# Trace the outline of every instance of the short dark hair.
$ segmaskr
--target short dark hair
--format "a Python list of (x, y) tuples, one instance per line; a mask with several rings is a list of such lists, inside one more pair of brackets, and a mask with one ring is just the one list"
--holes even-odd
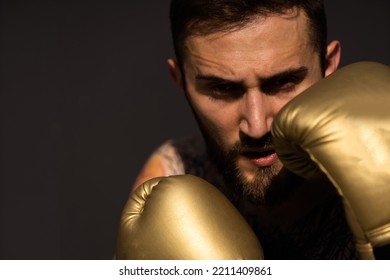
[(228, 31), (249, 23), (255, 18), (259, 16), (266, 16), (270, 14), (283, 14), (288, 10), (296, 7), (301, 9), (306, 13), (309, 24), (310, 39), (320, 58), (322, 70), (324, 71), (326, 59), (327, 31), (325, 11), (323, 0), (171, 0), (170, 13), (171, 30), (173, 41), (175, 54), (181, 68), (184, 56), (184, 42), (187, 37), (193, 35), (206, 35), (220, 31)]

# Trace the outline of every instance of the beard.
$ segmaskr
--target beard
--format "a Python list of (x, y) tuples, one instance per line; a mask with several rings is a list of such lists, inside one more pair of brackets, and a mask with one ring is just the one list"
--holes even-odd
[(271, 203), (277, 197), (281, 198), (279, 191), (272, 187), (281, 175), (282, 164), (279, 160), (272, 165), (263, 167), (254, 166), (253, 175), (249, 179), (238, 164), (238, 160), (244, 150), (253, 148), (266, 150), (273, 149), (270, 132), (259, 139), (254, 139), (247, 136), (241, 136), (239, 140), (233, 146), (227, 150), (223, 149), (221, 143), (204, 128), (204, 127), (201, 129), (210, 157), (222, 175), (228, 190), (227, 194), (229, 198), (234, 204), (238, 204), (243, 200), (248, 200), (254, 203), (259, 204)]

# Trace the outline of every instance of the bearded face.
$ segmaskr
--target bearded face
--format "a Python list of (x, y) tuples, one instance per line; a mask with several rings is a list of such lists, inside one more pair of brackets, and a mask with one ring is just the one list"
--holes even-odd
[(275, 152), (271, 141), (270, 130), (274, 118), (282, 107), (289, 101), (322, 78), (323, 74), (319, 55), (309, 38), (307, 18), (303, 13), (298, 13), (293, 16), (276, 15), (252, 21), (245, 26), (234, 30), (217, 32), (206, 35), (193, 35), (186, 38), (184, 47), (185, 51), (182, 68), (178, 66), (174, 61), (170, 61), (171, 73), (179, 86), (185, 93), (202, 131), (210, 153), (224, 177), (226, 183), (237, 197), (243, 196), (262, 203), (269, 193), (287, 193), (287, 190), (275, 183), (281, 176), (282, 165)]

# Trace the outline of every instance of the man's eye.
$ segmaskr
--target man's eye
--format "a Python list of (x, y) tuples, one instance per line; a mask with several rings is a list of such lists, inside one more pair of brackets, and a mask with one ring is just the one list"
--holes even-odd
[(272, 95), (272, 94), (276, 94), (280, 92), (289, 92), (294, 90), (297, 84), (299, 84), (302, 80), (302, 79), (295, 77), (284, 77), (276, 80), (271, 81), (263, 85), (262, 86), (262, 90), (264, 93)]
[(277, 88), (279, 88), (279, 90), (284, 91), (292, 90), (295, 87), (296, 83), (295, 81), (287, 80), (283, 81), (281, 81), (278, 85), (277, 83)]
[(234, 99), (238, 98), (244, 93), (244, 89), (240, 86), (239, 85), (225, 84), (214, 84), (209, 86), (209, 92), (211, 97), (218, 99)]

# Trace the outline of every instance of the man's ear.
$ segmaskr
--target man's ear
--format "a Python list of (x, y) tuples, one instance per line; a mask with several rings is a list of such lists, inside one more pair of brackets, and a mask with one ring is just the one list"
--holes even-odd
[(168, 59), (167, 62), (169, 70), (170, 75), (173, 80), (182, 92), (184, 92), (184, 88), (183, 81), (182, 73), (178, 64), (174, 59)]
[(333, 42), (329, 43), (327, 47), (326, 62), (325, 77), (336, 71), (339, 65), (341, 52), (340, 42), (338, 41), (331, 41)]

